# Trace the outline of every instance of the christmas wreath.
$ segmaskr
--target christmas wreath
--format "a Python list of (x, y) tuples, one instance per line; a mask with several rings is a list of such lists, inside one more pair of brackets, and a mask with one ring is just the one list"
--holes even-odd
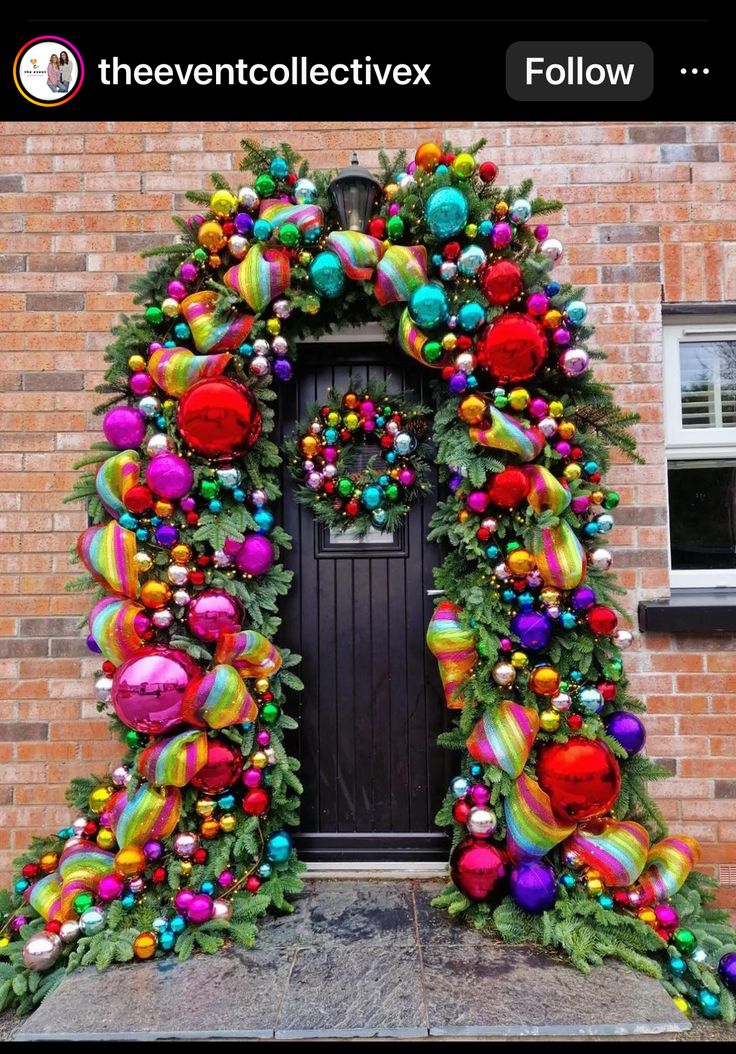
[[(337, 531), (350, 529), (360, 537), (372, 528), (391, 534), (428, 488), (428, 408), (411, 404), (401, 394), (389, 393), (384, 385), (373, 382), (363, 385), (351, 382), (349, 391), (343, 394), (330, 388), (324, 404), (310, 406), (294, 440), (285, 444), (291, 474), (297, 485), (296, 501), (312, 508), (316, 520)], [(370, 454), (368, 462), (362, 469), (355, 464), (360, 451)]]

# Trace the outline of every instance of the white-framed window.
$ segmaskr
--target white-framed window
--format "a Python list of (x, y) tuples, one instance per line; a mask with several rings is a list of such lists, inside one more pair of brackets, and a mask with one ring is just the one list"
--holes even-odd
[(707, 317), (693, 314), (665, 319), (664, 342), (665, 412), (670, 549), (670, 579), (672, 588), (736, 588), (736, 315)]

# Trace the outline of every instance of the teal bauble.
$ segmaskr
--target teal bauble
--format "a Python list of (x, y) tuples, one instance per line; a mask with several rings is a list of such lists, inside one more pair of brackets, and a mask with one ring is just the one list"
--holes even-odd
[(448, 305), (445, 290), (441, 285), (434, 283), (428, 283), (416, 288), (411, 294), (408, 305), (408, 312), (413, 322), (417, 325), (424, 328), (433, 328), (444, 322), (448, 316)]
[(345, 285), (345, 274), (338, 256), (330, 251), (325, 251), (318, 254), (314, 259), (309, 270), (311, 281), (317, 293), (329, 299), (337, 298), (343, 292)]
[(473, 244), (466, 247), (461, 253), (458, 262), (458, 268), (461, 273), (466, 276), (474, 276), (478, 271), (486, 262), (486, 255), (483, 249), (477, 244)]
[(378, 508), (373, 512), (372, 516), (372, 520), (375, 526), (380, 528), (385, 524), (387, 519), (387, 515), (386, 510), (382, 508)]
[(289, 834), (284, 831), (279, 831), (270, 836), (266, 843), (266, 854), (269, 860), (274, 863), (283, 863), (287, 861), (292, 849), (292, 840)]
[(570, 322), (576, 325), (580, 325), (585, 319), (587, 315), (587, 307), (585, 303), (579, 300), (573, 300), (568, 303), (565, 308), (565, 314)]
[(381, 502), (383, 495), (382, 489), (377, 485), (372, 484), (365, 487), (362, 496), (362, 503), (366, 509), (371, 510), (377, 509)]
[(720, 1016), (720, 1001), (718, 996), (706, 989), (701, 989), (698, 994), (698, 1003), (700, 1011), (705, 1017), (713, 1019)]
[(469, 302), (462, 305), (459, 310), (457, 316), (458, 324), (460, 328), (468, 332), (476, 330), (485, 320), (485, 313), (483, 308), (480, 304), (473, 302)]
[(438, 189), (431, 194), (426, 204), (425, 213), (425, 219), (432, 234), (439, 238), (446, 238), (456, 235), (465, 227), (468, 217), (468, 204), (465, 195), (456, 187), (447, 186)]
[(269, 169), (271, 176), (277, 179), (283, 179), (289, 174), (289, 166), (286, 160), (282, 157), (275, 157), (270, 164)]
[(253, 236), (259, 241), (268, 241), (273, 233), (273, 228), (270, 222), (264, 219), (257, 219), (253, 228)]

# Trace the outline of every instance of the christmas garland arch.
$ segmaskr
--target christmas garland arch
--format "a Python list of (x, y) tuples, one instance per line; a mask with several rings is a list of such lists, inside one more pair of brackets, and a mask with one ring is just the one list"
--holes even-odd
[[(435, 903), (508, 941), (534, 941), (563, 951), (583, 970), (611, 955), (662, 980), (682, 1010), (734, 1020), (736, 945), (722, 914), (709, 909), (710, 882), (693, 870), (700, 852), (694, 838), (668, 834), (645, 785), (664, 772), (644, 756), (643, 708), (629, 693), (620, 653), (632, 636), (617, 626), (616, 587), (605, 542), (619, 497), (602, 482), (611, 445), (635, 457), (628, 426), (636, 417), (615, 407), (609, 390), (590, 376), (590, 328), (583, 293), (551, 278), (563, 247), (539, 219), (560, 205), (531, 196), (531, 183), (501, 190), (491, 161), (476, 161), (482, 142), (461, 152), (431, 143), (383, 162), (383, 189), (365, 231), (341, 229), (326, 174), (311, 176), (288, 145), (266, 150), (246, 140), (242, 167), (255, 181), (234, 191), (218, 176), (213, 194), (190, 194), (204, 212), (179, 223), (180, 235), (136, 285), (143, 313), (123, 320), (108, 351), (103, 430), (72, 497), (87, 503), (93, 524), (79, 538), (78, 555), (87, 573), (75, 586), (99, 589), (89, 617), (89, 647), (102, 655), (96, 692), (125, 744), (123, 762), (104, 777), (73, 781), (68, 794), (80, 817), (52, 838), (37, 839), (19, 861), (15, 887), (0, 900), (0, 1005), (27, 1011), (76, 965), (216, 951), (226, 942), (253, 943), (256, 919), (301, 889), (301, 868), (288, 830), (298, 824), (298, 762), (283, 749), (283, 734), (295, 726), (286, 693), (299, 690), (298, 657), (275, 645), (278, 600), (291, 582), (278, 557), (291, 540), (275, 522), (281, 456), (273, 441), (275, 384), (289, 383), (294, 345), (301, 336), (378, 319), (389, 338), (438, 377), (433, 439), (445, 495), (430, 527), (448, 553), (435, 575), (441, 598), (429, 625), (427, 643), (439, 662), (446, 700), (458, 718), (442, 742), (458, 752), (458, 768), (437, 820), (453, 829), (451, 881)], [(369, 431), (376, 399), (357, 391), (356, 423)]]

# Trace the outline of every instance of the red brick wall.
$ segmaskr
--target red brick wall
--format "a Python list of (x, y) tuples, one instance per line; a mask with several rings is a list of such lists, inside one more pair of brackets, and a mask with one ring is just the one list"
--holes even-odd
[[(99, 420), (91, 415), (109, 329), (118, 314), (131, 306), (128, 283), (141, 266), (138, 250), (171, 237), (170, 212), (189, 209), (181, 192), (205, 185), (209, 171), (234, 172), (245, 134), (271, 142), (287, 139), (318, 168), (343, 164), (354, 147), (369, 166), (381, 147), (391, 150), (446, 136), (461, 146), (483, 135), (506, 183), (532, 175), (540, 191), (567, 203), (554, 229), (566, 245), (564, 276), (586, 285), (600, 344), (610, 353), (598, 374), (615, 383), (620, 402), (642, 413), (639, 438), (647, 464), (614, 470), (623, 500), (612, 541), (632, 612), (639, 597), (662, 595), (668, 588), (662, 376), (661, 301), (736, 301), (736, 125), (633, 124), (393, 125), (241, 125), (233, 123), (45, 124), (31, 122), (0, 127), (0, 288), (2, 459), (0, 482), (0, 679), (0, 868), (5, 868), (33, 831), (59, 827), (69, 821), (62, 794), (69, 777), (103, 767), (116, 753), (91, 697), (95, 659), (87, 653), (76, 625), (87, 599), (64, 593), (68, 551), (85, 520), (81, 510), (61, 504), (73, 481), (72, 463), (98, 435)], [(676, 776), (656, 792), (670, 821), (702, 839), (706, 869), (736, 863), (736, 670), (732, 640), (647, 634), (627, 656), (635, 687), (649, 703), (649, 751), (667, 761)], [(736, 884), (723, 892), (724, 901), (736, 905)]]

